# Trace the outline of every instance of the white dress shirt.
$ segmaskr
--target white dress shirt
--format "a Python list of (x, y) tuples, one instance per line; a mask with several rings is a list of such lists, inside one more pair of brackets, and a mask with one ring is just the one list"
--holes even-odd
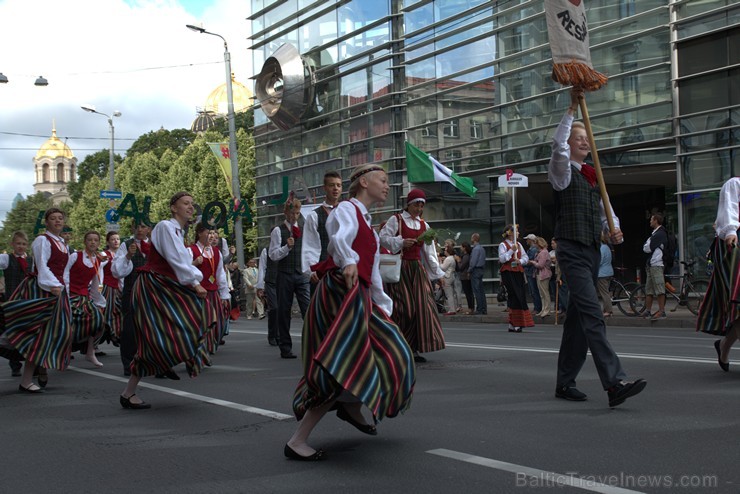
[[(286, 257), (291, 249), (287, 244), (281, 246), (282, 240), (282, 236), (279, 225), (271, 231), (271, 237), (268, 255), (273, 261), (277, 262)], [(284, 220), (284, 223), (292, 235), (292, 227), (298, 227), (298, 223), (291, 224)]]
[[(403, 237), (401, 236), (397, 219), (397, 215), (393, 214), (388, 220), (380, 233), (380, 244), (394, 254), (401, 252), (403, 245)], [(429, 244), (422, 244), (421, 259), (427, 272), (428, 276), (431, 280), (436, 280), (444, 276), (444, 272), (440, 267), (437, 253), (436, 242)], [(423, 220), (417, 218), (413, 218), (407, 211), (402, 211), (401, 217), (407, 227), (416, 230), (420, 230), (423, 223), (428, 230), (430, 226)]]
[[(506, 243), (512, 244), (508, 239), (503, 239), (499, 245), (498, 251), (499, 259), (499, 263), (503, 265), (511, 260), (514, 255), (516, 251), (509, 249), (509, 245)], [(517, 242), (517, 245), (521, 253), (521, 257), (519, 261), (523, 268), (529, 262), (529, 258), (526, 251), (523, 247), (522, 244)]]
[(51, 245), (46, 235), (47, 235), (56, 241), (55, 244), (63, 253), (68, 253), (68, 249), (63, 239), (48, 232), (44, 235), (39, 235), (32, 243), (32, 251), (38, 276), (37, 281), (39, 285), (43, 290), (48, 291), (55, 287), (63, 288), (63, 285), (50, 270), (47, 265), (51, 255)]
[(318, 230), (318, 215), (316, 211), (318, 207), (324, 207), (331, 213), (333, 207), (324, 202), (322, 204), (306, 215), (303, 229), (302, 244), (302, 251), (301, 268), (305, 275), (311, 275), (311, 266), (319, 262), (321, 253), (321, 242)]
[[(223, 300), (230, 300), (231, 298), (223, 262), (218, 262), (215, 267), (216, 272), (215, 275), (215, 279), (218, 287), (219, 297)], [(204, 260), (203, 262), (208, 262), (204, 259), (213, 259), (214, 255), (212, 245), (205, 246), (198, 241), (196, 244)], [(191, 261), (194, 260), (194, 254), (192, 249), (187, 249), (190, 254)]]
[(716, 232), (720, 239), (724, 240), (727, 235), (737, 235), (737, 230), (740, 229), (740, 210), (738, 201), (740, 201), (740, 178), (734, 177), (725, 182), (720, 191), (718, 208), (715, 228)]
[[(569, 137), (575, 116), (565, 113), (553, 136), (552, 151), (552, 156), (548, 168), (548, 180), (555, 191), (561, 191), (567, 188), (570, 184), (571, 180), (572, 168), (575, 168), (580, 174), (581, 164), (570, 159), (570, 147), (567, 141)], [(600, 198), (600, 216), (602, 224), (602, 229), (608, 231), (608, 225), (602, 200)], [(614, 213), (614, 208), (611, 207), (613, 221), (615, 228), (620, 228), (620, 223), (618, 218)]]
[(264, 281), (267, 262), (267, 249), (263, 248), (260, 254), (258, 268), (258, 275), (257, 282), (254, 289), (264, 290)]
[[(127, 258), (128, 248), (125, 242), (122, 242), (114, 256), (113, 263), (111, 270), (114, 276), (123, 282), (124, 278), (132, 272), (134, 267), (132, 260)], [(141, 250), (141, 240), (135, 239), (134, 240), (140, 252)], [(149, 242), (151, 240), (145, 239)], [(144, 256), (143, 252), (140, 253)]]
[(157, 251), (168, 263), (171, 267), (177, 279), (182, 285), (191, 286), (198, 285), (202, 279), (202, 274), (199, 269), (192, 264), (192, 257), (189, 249), (185, 248), (183, 232), (178, 222), (173, 218), (157, 223), (151, 233), (151, 240), (152, 244)]
[[(330, 239), (327, 249), (335, 264), (341, 269), (350, 264), (358, 264), (360, 260), (359, 254), (352, 249), (352, 244), (356, 238), (359, 226), (357, 222), (357, 213), (353, 204), (359, 208), (368, 226), (372, 229), (371, 217), (365, 206), (354, 197), (349, 200), (341, 202), (328, 217), (326, 227)], [(383, 285), (379, 270), (379, 247), (380, 243), (378, 235), (372, 230), (377, 244), (373, 262), (370, 291), (373, 302), (390, 316), (393, 310), (393, 301), (383, 290)]]
[[(98, 267), (97, 271), (90, 282), (88, 287), (89, 291), (89, 297), (94, 304), (101, 308), (105, 308), (106, 304), (106, 299), (101, 293), (99, 287), (103, 280), (102, 262)], [(84, 251), (77, 251), (69, 255), (68, 261), (64, 271), (63, 278), (67, 293), (70, 298), (75, 295), (70, 292), (70, 273), (72, 268), (77, 261), (79, 256), (84, 254)], [(83, 263), (86, 267), (91, 268), (95, 267), (93, 262), (88, 255), (83, 255)]]

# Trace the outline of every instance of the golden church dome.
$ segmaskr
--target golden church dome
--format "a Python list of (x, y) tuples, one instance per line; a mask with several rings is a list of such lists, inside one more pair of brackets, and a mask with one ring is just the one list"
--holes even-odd
[(52, 130), (52, 135), (40, 148), (36, 155), (36, 159), (47, 158), (55, 159), (61, 157), (71, 159), (75, 157), (71, 149), (57, 137), (55, 126)]
[[(225, 115), (228, 113), (228, 106), (226, 82), (212, 91), (206, 100), (203, 110), (208, 112), (212, 112), (216, 114)], [(252, 91), (242, 84), (234, 79), (234, 75), (232, 72), (232, 86), (234, 109), (235, 113), (242, 112), (252, 107), (254, 103)]]

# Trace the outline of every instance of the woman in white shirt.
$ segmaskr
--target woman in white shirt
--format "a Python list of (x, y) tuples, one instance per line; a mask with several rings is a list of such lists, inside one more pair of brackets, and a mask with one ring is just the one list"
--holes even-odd
[(128, 409), (147, 409), (152, 405), (143, 402), (135, 393), (139, 382), (143, 376), (169, 373), (176, 364), (185, 362), (190, 376), (196, 377), (204, 363), (205, 351), (203, 343), (203, 302), (208, 292), (201, 286), (202, 274), (193, 264), (191, 255), (184, 243), (184, 229), (194, 213), (194, 203), (191, 193), (177, 192), (170, 200), (171, 219), (159, 222), (151, 232), (151, 245), (146, 264), (139, 269), (140, 273), (133, 286), (132, 303), (137, 344), (137, 351), (131, 366), (131, 376), (126, 387), (120, 397), (121, 406)]
[(412, 189), (407, 196), (407, 207), (402, 213), (391, 216), (380, 231), (380, 245), (394, 254), (401, 252), (402, 256), (401, 276), (399, 283), (385, 283), (384, 288), (394, 303), (393, 321), (398, 325), (407, 341), (414, 351), (415, 362), (427, 362), (420, 354), (445, 349), (445, 342), (430, 281), (439, 280), (444, 286), (444, 272), (440, 267), (435, 243), (427, 244), (416, 239), (430, 227), (421, 217), (426, 200), (424, 192), (419, 189)]

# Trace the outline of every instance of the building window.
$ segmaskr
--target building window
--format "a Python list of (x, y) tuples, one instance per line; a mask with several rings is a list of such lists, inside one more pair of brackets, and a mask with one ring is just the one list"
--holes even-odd
[(483, 137), (483, 124), (480, 122), (472, 121), (470, 127), (470, 135), (471, 139), (482, 139)]
[(453, 119), (444, 123), (443, 134), (445, 137), (456, 138), (460, 138), (459, 129), (459, 120)]
[(50, 180), (49, 173), (49, 165), (45, 163), (42, 168), (42, 182), (47, 184)]
[(437, 137), (436, 127), (432, 124), (430, 120), (425, 121), (425, 127), (423, 127), (421, 131), (422, 137)]

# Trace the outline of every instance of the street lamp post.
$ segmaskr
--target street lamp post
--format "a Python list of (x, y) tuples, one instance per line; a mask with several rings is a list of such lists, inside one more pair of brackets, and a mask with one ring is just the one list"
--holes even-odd
[(86, 104), (81, 106), (82, 109), (88, 112), (101, 115), (107, 118), (109, 124), (110, 132), (109, 168), (109, 190), (115, 190), (114, 175), (114, 126), (112, 117), (120, 117), (122, 112), (118, 111), (114, 111), (112, 116), (106, 114), (98, 111), (96, 109), (93, 105)]
[[(187, 28), (199, 33), (212, 35), (221, 38), (224, 44), (224, 58), (226, 74), (227, 106), (227, 115), (229, 135), (229, 153), (231, 166), (232, 182), (232, 187), (235, 204), (240, 204), (241, 197), (236, 142), (235, 117), (232, 86), (230, 53), (228, 49), (228, 44), (224, 37), (218, 34), (210, 32), (201, 27), (190, 25), (186, 25)], [(235, 244), (238, 265), (240, 269), (244, 269), (244, 252), (242, 219), (240, 215), (236, 215), (234, 223)]]

